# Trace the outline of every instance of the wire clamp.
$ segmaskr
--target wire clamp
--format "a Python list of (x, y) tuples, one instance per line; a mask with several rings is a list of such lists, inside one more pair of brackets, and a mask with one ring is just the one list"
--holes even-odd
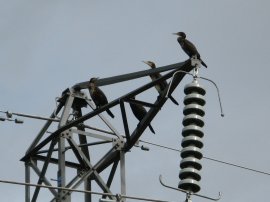
[(159, 176), (159, 180), (161, 184), (161, 185), (167, 188), (171, 189), (185, 193), (186, 193), (186, 198), (185, 202), (192, 202), (191, 199), (191, 197), (192, 195), (203, 198), (214, 201), (217, 201), (221, 199), (221, 192), (219, 192), (219, 194), (217, 198), (208, 197), (206, 196), (194, 193), (181, 189), (170, 186), (165, 184), (162, 179), (162, 175)]

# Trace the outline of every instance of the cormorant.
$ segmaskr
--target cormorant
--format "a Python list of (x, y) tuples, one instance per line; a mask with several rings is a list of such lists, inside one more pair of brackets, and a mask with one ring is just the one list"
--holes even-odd
[[(159, 83), (155, 85), (155, 87), (159, 94), (161, 94), (165, 89), (168, 84), (167, 83), (165, 79), (164, 81), (160, 81)], [(152, 80), (153, 81), (161, 77), (161, 74), (159, 73), (153, 73), (155, 74), (151, 74), (150, 77)], [(153, 69), (157, 68), (156, 67), (155, 63), (151, 61), (142, 61)], [(169, 97), (174, 104), (179, 105), (177, 101), (170, 95), (169, 96)]]
[(180, 36), (177, 39), (178, 42), (186, 54), (191, 58), (193, 56), (197, 56), (197, 60), (198, 58), (201, 62), (201, 64), (207, 68), (207, 66), (203, 61), (202, 59), (201, 61), (200, 55), (198, 51), (193, 43), (186, 39), (186, 34), (183, 32), (178, 32), (176, 33), (172, 33), (175, 35)]
[[(140, 121), (144, 118), (147, 113), (146, 109), (141, 105), (133, 103), (129, 103), (132, 111), (135, 117)], [(149, 128), (154, 135), (155, 133), (155, 132), (152, 126), (149, 123), (149, 126), (148, 124)], [(135, 99), (135, 97), (134, 97), (131, 99)]]
[[(108, 102), (107, 98), (101, 89), (95, 85), (95, 80), (96, 82), (97, 78), (91, 78), (89, 82), (90, 85), (89, 90), (90, 95), (97, 108), (101, 107), (107, 104), (108, 104)], [(114, 117), (114, 116), (112, 112), (111, 113), (110, 109), (107, 109), (106, 111), (113, 119)]]

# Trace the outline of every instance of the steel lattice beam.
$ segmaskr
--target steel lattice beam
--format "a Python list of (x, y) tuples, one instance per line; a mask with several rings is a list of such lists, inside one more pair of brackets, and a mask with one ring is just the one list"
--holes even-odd
[[(121, 75), (97, 80), (97, 86), (103, 86), (151, 75), (158, 72), (170, 71), (163, 76), (140, 87), (120, 97), (97, 109), (94, 106), (90, 101), (81, 96), (80, 90), (88, 88), (89, 82), (83, 82), (75, 85), (70, 89), (66, 89), (59, 100), (60, 103), (55, 112), (50, 116), (53, 118), (64, 108), (61, 120), (60, 118), (59, 128), (41, 141), (44, 134), (53, 121), (48, 121), (44, 126), (27, 151), (25, 155), (21, 160), (27, 163), (33, 160), (45, 161), (38, 183), (40, 184), (45, 174), (49, 163), (59, 164), (60, 157), (62, 158), (61, 165), (68, 167), (84, 171), (72, 179), (68, 184), (63, 186), (77, 188), (82, 182), (86, 182), (85, 187), (87, 190), (91, 190), (91, 181), (94, 179), (104, 192), (110, 193), (110, 187), (116, 171), (118, 163), (120, 162), (122, 171), (124, 175), (124, 156), (136, 143), (150, 123), (154, 118), (168, 99), (167, 94), (171, 95), (186, 74), (180, 71), (190, 72), (194, 68), (191, 64), (190, 60), (187, 61), (158, 68)], [(120, 150), (114, 146), (95, 164), (91, 165), (88, 146), (97, 144), (95, 143), (88, 143), (85, 135), (90, 135), (85, 130), (85, 128), (91, 129), (91, 127), (85, 127), (84, 122), (98, 115), (113, 132), (106, 134), (115, 135), (115, 139), (124, 139), (101, 114), (102, 112), (117, 105), (120, 107), (126, 140)], [(129, 129), (127, 116), (125, 108), (125, 102), (131, 102), (149, 107), (150, 108), (145, 116), (139, 123), (132, 133)], [(151, 88), (160, 82), (172, 78), (171, 84), (167, 86), (163, 93), (159, 95), (157, 100), (153, 104), (136, 100), (132, 100), (133, 97)], [(59, 154), (59, 159), (51, 157), (53, 151), (58, 150), (53, 148), (56, 141), (61, 140), (63, 144), (58, 146), (59, 151), (66, 152), (67, 148), (72, 150), (79, 163), (67, 162), (61, 152)], [(111, 164), (112, 166), (109, 177), (106, 184), (99, 174), (109, 167)], [(89, 104), (94, 110), (84, 115), (83, 116), (81, 108)], [(75, 120), (67, 121), (71, 108), (77, 112)], [(79, 146), (72, 138), (72, 133), (79, 134)], [(36, 189), (32, 201), (37, 199), (39, 189)], [(85, 195), (85, 201), (91, 201), (91, 194)], [(69, 144), (69, 147), (65, 147), (64, 143), (65, 138)], [(122, 192), (125, 192), (125, 183), (123, 181)], [(50, 144), (49, 150), (44, 150), (44, 147)], [(61, 197), (71, 193), (66, 192), (61, 195)], [(40, 153), (47, 154), (47, 156), (41, 156)], [(71, 129), (71, 127), (77, 127), (77, 130)], [(59, 200), (55, 198), (51, 201)], [(28, 188), (25, 192), (29, 193)], [(178, 74), (174, 74), (179, 70)], [(123, 180), (125, 176), (121, 176)], [(30, 174), (27, 171), (27, 176)]]

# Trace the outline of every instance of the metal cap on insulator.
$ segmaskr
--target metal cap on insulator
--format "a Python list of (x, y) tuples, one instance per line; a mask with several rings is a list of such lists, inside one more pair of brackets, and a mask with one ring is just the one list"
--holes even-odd
[(191, 136), (187, 136), (183, 138), (181, 145), (184, 148), (190, 146), (195, 146), (201, 149), (203, 147), (203, 143), (201, 138), (197, 136), (193, 135), (189, 135)]
[(183, 119), (182, 123), (184, 126), (193, 125), (191, 124), (197, 125), (201, 127), (205, 126), (204, 125), (204, 121), (202, 116), (195, 114), (188, 114), (190, 115), (186, 115)]
[(181, 157), (183, 158), (190, 157), (190, 156), (194, 157), (198, 159), (201, 159), (203, 156), (200, 148), (193, 146), (189, 146), (184, 148), (181, 150)]
[(204, 131), (203, 133), (202, 127), (194, 125), (187, 125), (189, 126), (185, 126), (182, 130), (182, 136), (187, 137), (185, 136), (194, 135), (201, 137), (201, 139), (204, 135)]
[(198, 104), (202, 106), (204, 106), (206, 102), (203, 95), (196, 93), (190, 93), (192, 94), (187, 94), (184, 98), (183, 104), (184, 103), (186, 105), (191, 104), (193, 103)]
[(195, 193), (199, 191), (200, 191), (200, 186), (198, 181), (197, 180), (186, 178), (188, 179), (184, 179), (179, 182), (178, 187), (178, 188), (182, 189)]
[(186, 105), (183, 110), (183, 114), (185, 115), (192, 114), (192, 113), (197, 114), (201, 116), (204, 116), (205, 114), (205, 112), (203, 106), (202, 106), (198, 104), (188, 104), (190, 105)]
[(183, 169), (187, 167), (193, 167), (197, 169), (197, 170), (201, 170), (202, 168), (202, 164), (201, 166), (200, 160), (194, 157), (186, 157), (188, 158), (183, 158), (180, 163), (180, 168)]
[(179, 172), (179, 178), (182, 180), (188, 178), (194, 179), (198, 181), (202, 180), (201, 179), (201, 176), (199, 172), (200, 171), (194, 168), (185, 168), (183, 169)]
[(196, 92), (202, 95), (205, 95), (206, 93), (205, 89), (198, 83), (198, 80), (194, 79), (191, 83), (187, 84), (184, 88), (184, 93), (186, 94), (190, 94)]

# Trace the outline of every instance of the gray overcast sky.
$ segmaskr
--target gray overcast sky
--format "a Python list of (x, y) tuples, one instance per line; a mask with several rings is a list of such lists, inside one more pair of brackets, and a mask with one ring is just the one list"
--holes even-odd
[[(0, 0), (0, 62), (1, 110), (49, 116), (55, 107), (55, 97), (60, 96), (63, 90), (81, 81), (86, 81), (91, 77), (107, 77), (141, 70), (149, 68), (140, 61), (145, 60), (153, 60), (159, 66), (180, 62), (188, 59), (171, 33), (185, 30), (188, 38), (195, 43), (208, 67), (201, 69), (200, 75), (214, 80), (220, 88), (225, 115), (221, 119), (215, 89), (210, 83), (202, 81), (207, 91), (206, 100), (205, 135), (203, 152), (205, 156), (227, 161), (260, 170), (270, 172), (269, 153), (270, 138), (269, 133), (269, 72), (270, 34), (269, 23), (270, 15), (269, 11), (270, 3), (266, 0), (253, 1), (249, 0), (190, 1), (176, 0), (167, 1), (155, 0), (114, 1), (90, 0), (73, 1), (69, 0), (25, 0)], [(134, 195), (174, 201), (184, 201), (185, 195), (163, 188), (158, 181), (158, 175), (162, 173), (167, 183), (177, 187), (180, 157), (178, 153), (152, 147), (148, 153), (134, 148), (127, 156), (127, 191), (129, 195)], [(240, 202), (264, 201), (269, 197), (270, 177), (221, 164), (203, 159), (201, 194), (216, 196), (219, 191), (224, 192), (221, 201)], [(0, 129), (1, 134), (0, 151), (1, 166), (0, 179), (24, 181), (24, 166), (20, 159), (44, 123), (41, 121), (25, 119), (24, 125), (16, 125), (11, 122), (1, 122)], [(168, 101), (152, 123), (157, 134), (153, 136), (147, 128), (142, 139), (180, 149), (181, 138), (182, 105), (177, 107)], [(110, 101), (148, 81), (148, 77), (130, 82), (102, 87)], [(0, 184), (1, 201), (23, 201), (25, 188), (13, 185)], [(183, 86), (193, 79), (186, 77), (173, 95), (181, 104), (183, 97)], [(140, 98), (143, 100), (153, 100), (157, 94), (154, 90)], [(117, 110), (112, 109), (118, 117), (112, 122), (122, 130), (120, 115)], [(47, 201), (51, 198), (46, 194), (37, 201)], [(75, 194), (74, 199), (82, 199), (81, 194)], [(208, 201), (194, 197), (192, 201)], [(113, 189), (119, 193), (119, 188), (116, 184)], [(56, 174), (54, 173), (47, 178), (54, 178)]]

